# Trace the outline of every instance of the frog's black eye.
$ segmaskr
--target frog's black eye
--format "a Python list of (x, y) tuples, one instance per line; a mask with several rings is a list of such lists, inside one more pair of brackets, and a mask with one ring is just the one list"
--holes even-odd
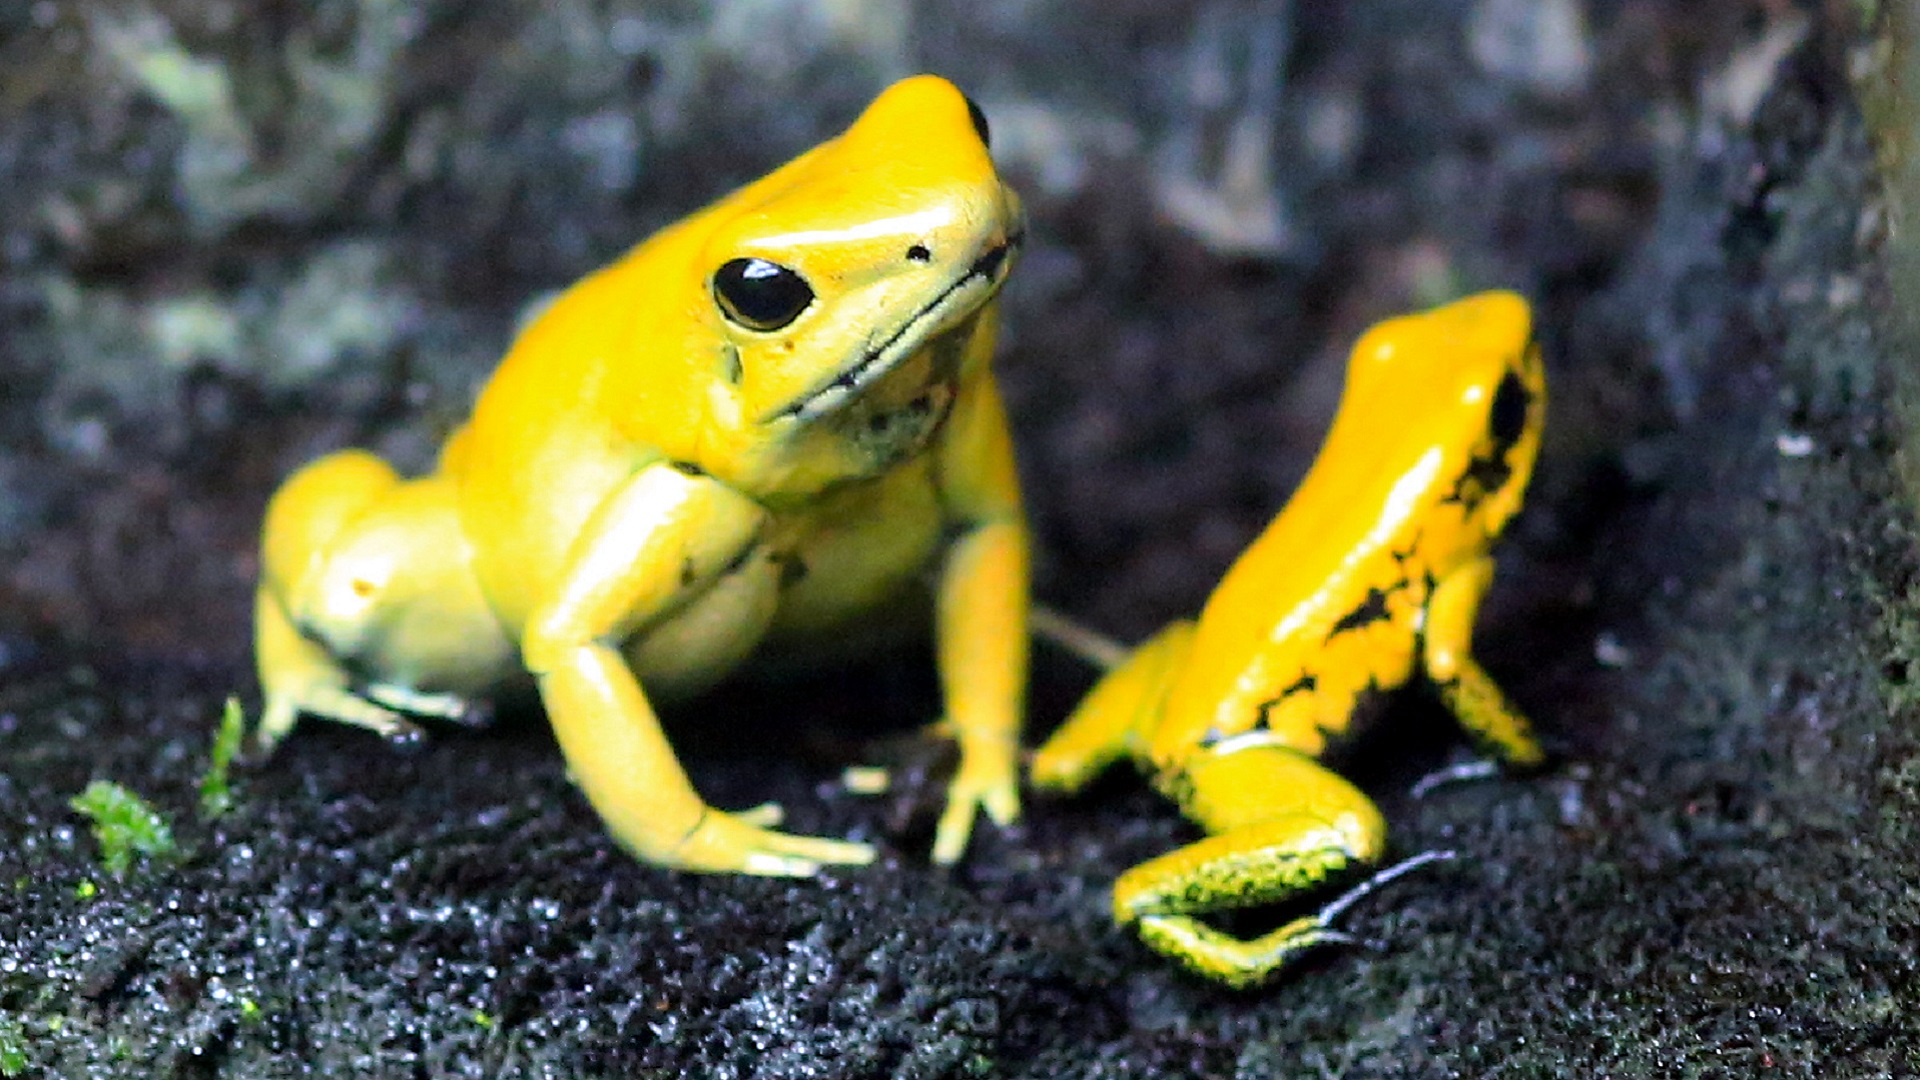
[(750, 330), (765, 332), (777, 330), (789, 324), (809, 306), (815, 294), (802, 276), (791, 269), (761, 258), (736, 258), (723, 264), (713, 275), (713, 289), (718, 305), (727, 319)]
[(985, 148), (991, 149), (991, 141), (989, 125), (986, 116), (978, 104), (969, 96), (963, 95), (973, 128)]

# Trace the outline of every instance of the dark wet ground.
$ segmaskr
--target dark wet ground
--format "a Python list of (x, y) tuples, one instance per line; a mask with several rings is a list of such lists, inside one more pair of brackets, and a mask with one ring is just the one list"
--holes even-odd
[[(102, 57), (164, 54), (150, 28), (64, 12), (0, 14), (0, 167), (27, 213), (2, 222), (0, 472), (0, 1076), (1869, 1076), (1919, 1073), (1920, 600), (1913, 523), (1892, 471), (1907, 423), (1888, 391), (1902, 352), (1884, 267), (1891, 210), (1874, 190), (1875, 150), (1849, 84), (1891, 64), (1859, 6), (1605, 4), (1529, 44), (1513, 4), (1404, 2), (1297, 24), (1276, 70), (1258, 48), (1282, 4), (1050, 6), (1023, 30), (996, 9), (914, 5), (902, 40), (793, 37), (825, 57), (779, 65), (737, 43), (688, 60), (699, 28), (723, 39), (726, 20), (695, 10), (635, 23), (620, 3), (573, 13), (601, 38), (499, 3), (440, 8), (381, 37), (377, 4), (277, 5), (259, 24), (180, 16), (178, 38), (282, 106), (247, 115), (252, 168), (225, 171), (219, 116), (119, 91)], [(699, 788), (720, 806), (780, 799), (796, 828), (877, 840), (877, 867), (798, 883), (673, 875), (620, 856), (572, 789), (535, 712), (399, 753), (359, 733), (310, 722), (268, 764), (236, 773), (234, 810), (203, 822), (195, 804), (222, 698), (247, 693), (246, 607), (259, 502), (292, 464), (350, 441), (418, 462), (502, 342), (517, 304), (846, 120), (893, 62), (950, 71), (980, 97), (1034, 210), (1037, 244), (1011, 285), (1003, 363), (1051, 604), (1129, 636), (1190, 609), (1304, 470), (1335, 398), (1345, 346), (1368, 320), (1473, 287), (1520, 286), (1538, 301), (1553, 386), (1552, 422), (1529, 507), (1507, 540), (1479, 639), (1485, 661), (1563, 753), (1545, 774), (1403, 794), (1414, 778), (1467, 752), (1442, 712), (1415, 694), (1395, 704), (1346, 764), (1387, 808), (1398, 852), (1450, 847), (1463, 858), (1393, 886), (1349, 916), (1381, 948), (1329, 951), (1268, 990), (1233, 995), (1178, 975), (1108, 923), (1105, 889), (1117, 872), (1189, 835), (1168, 806), (1121, 775), (1076, 801), (1032, 800), (1018, 829), (986, 832), (957, 872), (927, 868), (931, 801), (852, 798), (835, 781), (864, 736), (928, 719), (936, 703), (924, 656), (787, 685), (743, 684), (678, 712), (679, 740)], [(97, 777), (137, 790), (172, 820), (180, 854), (113, 880), (69, 799)], [(1213, 165), (1233, 120), (1273, 107), (1278, 211), (1176, 193), (1231, 188)], [(306, 49), (379, 89), (380, 122), (360, 136), (285, 57)], [(1063, 716), (1088, 675), (1042, 648), (1032, 708), (1035, 736)], [(1285, 84), (1277, 105), (1231, 81), (1222, 101), (1188, 89), (1214, 69)], [(639, 170), (623, 173), (611, 113), (644, 116)]]

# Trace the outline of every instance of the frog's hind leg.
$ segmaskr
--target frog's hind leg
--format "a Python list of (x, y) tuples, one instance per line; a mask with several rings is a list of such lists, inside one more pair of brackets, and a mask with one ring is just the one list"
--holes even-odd
[(1030, 780), (1038, 787), (1071, 793), (1078, 790), (1111, 764), (1130, 753), (1143, 727), (1156, 717), (1171, 674), (1179, 670), (1189, 650), (1194, 626), (1190, 620), (1174, 622), (1137, 648), (1101, 679), (1056, 732), (1035, 752), (1029, 767)]
[(1493, 578), (1494, 562), (1485, 556), (1458, 569), (1437, 584), (1428, 603), (1424, 632), (1424, 668), (1447, 707), (1476, 741), (1510, 767), (1529, 768), (1542, 764), (1547, 756), (1531, 732), (1531, 726), (1471, 654), (1471, 638), (1480, 603)]
[(261, 720), (253, 735), (250, 754), (263, 758), (291, 731), (301, 713), (308, 712), (373, 730), (391, 739), (407, 739), (418, 730), (400, 715), (351, 693), (351, 677), (322, 646), (299, 633), (287, 611), (288, 596), (298, 590), (329, 544), (359, 515), (402, 482), (396, 471), (378, 456), (359, 450), (346, 450), (324, 456), (295, 472), (276, 492), (268, 506), (262, 533), (262, 572), (255, 603), (255, 660), (265, 702)]
[(1316, 946), (1351, 940), (1329, 924), (1357, 895), (1352, 894), (1254, 939), (1244, 940), (1204, 923), (1200, 915), (1278, 902), (1321, 886), (1342, 870), (1376, 861), (1385, 847), (1385, 821), (1366, 795), (1307, 755), (1277, 744), (1263, 743), (1201, 752), (1161, 782), (1180, 801), (1183, 811), (1212, 835), (1128, 870), (1114, 885), (1114, 915), (1121, 925), (1133, 924), (1144, 942), (1202, 975), (1238, 988), (1258, 984)]

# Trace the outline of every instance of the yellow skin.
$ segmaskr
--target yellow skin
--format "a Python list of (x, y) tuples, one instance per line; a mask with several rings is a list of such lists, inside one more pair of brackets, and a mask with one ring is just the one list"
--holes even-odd
[(845, 133), (652, 238), (568, 290), (520, 336), (428, 477), (407, 481), (363, 451), (332, 454), (291, 477), (268, 508), (257, 613), (257, 663), (267, 705), (258, 740), (269, 748), (306, 712), (396, 735), (412, 730), (402, 712), (459, 718), (473, 697), (522, 671), (532, 675), (573, 777), (617, 840), (646, 862), (694, 870), (795, 876), (872, 859), (868, 845), (776, 832), (777, 807), (726, 814), (696, 794), (659, 726), (652, 699), (699, 691), (753, 655), (816, 656), (887, 638), (936, 572), (934, 620), (947, 723), (962, 755), (935, 838), (934, 859), (952, 863), (964, 852), (977, 812), (1005, 825), (1018, 817), (1016, 749), (1026, 674), (1029, 544), (1002, 405), (990, 370), (997, 297), (1023, 233), (1019, 201), (994, 172), (979, 111), (949, 82), (924, 75), (888, 88)]
[(1494, 568), (1488, 551), (1518, 508), (1537, 453), (1545, 407), (1544, 377), (1526, 303), (1511, 293), (1494, 291), (1372, 327), (1352, 352), (1341, 408), (1315, 464), (1288, 505), (1228, 572), (1197, 618), (1169, 625), (1114, 666), (1030, 763), (1035, 786), (1071, 792), (1121, 757), (1131, 757), (1210, 836), (1128, 870), (1114, 886), (1114, 917), (1154, 948), (1204, 975), (1235, 986), (1256, 985), (1317, 944), (1346, 939), (1328, 924), (1356, 893), (1251, 941), (1230, 936), (1200, 920), (1206, 913), (1279, 901), (1325, 883), (1334, 873), (1380, 858), (1386, 825), (1370, 799), (1318, 761), (1332, 738), (1348, 733), (1361, 699), (1424, 674), (1465, 728), (1508, 765), (1531, 766), (1544, 759), (1528, 725), (1469, 653), (1474, 619)]

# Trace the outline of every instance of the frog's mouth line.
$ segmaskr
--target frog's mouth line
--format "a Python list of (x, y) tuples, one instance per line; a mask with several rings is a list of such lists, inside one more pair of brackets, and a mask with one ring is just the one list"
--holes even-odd
[(925, 343), (918, 329), (944, 318), (967, 287), (986, 279), (991, 287), (1009, 257), (1024, 240), (1024, 232), (1013, 232), (1001, 243), (989, 248), (961, 275), (902, 324), (884, 342), (869, 348), (859, 360), (838, 372), (824, 383), (771, 414), (768, 419), (816, 420), (851, 402), (856, 391), (891, 371)]

